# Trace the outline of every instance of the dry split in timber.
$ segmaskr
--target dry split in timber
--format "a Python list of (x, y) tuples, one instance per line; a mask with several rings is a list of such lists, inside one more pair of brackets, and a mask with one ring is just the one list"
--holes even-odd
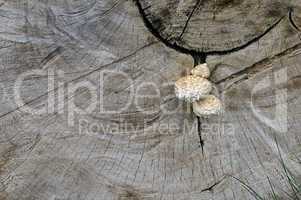
[[(269, 176), (280, 199), (289, 199), (286, 192), (291, 190), (283, 176), (275, 138), (286, 162), (299, 180), (301, 176), (299, 163), (301, 152), (300, 118), (301, 104), (301, 80), (300, 1), (286, 0), (197, 0), (139, 0), (135, 1), (115, 0), (53, 0), (49, 1), (33, 0), (0, 0), (0, 184), (0, 199), (7, 200), (149, 200), (227, 200), (250, 200), (254, 198), (236, 181), (228, 177), (229, 174), (242, 180), (267, 198), (270, 192)], [(210, 81), (215, 85), (225, 111), (220, 115), (204, 119), (202, 134), (204, 142), (204, 154), (200, 150), (198, 136), (194, 128), (195, 120), (188, 108), (176, 99), (173, 84), (193, 68), (194, 62), (188, 53), (196, 54), (200, 52), (207, 53), (206, 61), (211, 72)], [(16, 103), (14, 94), (15, 82), (25, 74), (19, 89), (23, 104)], [(84, 87), (68, 94), (66, 87), (75, 88), (83, 83), (93, 87), (91, 91)], [(77, 113), (71, 106), (89, 110), (94, 101), (97, 109), (84, 113)], [(94, 99), (93, 92), (94, 88), (103, 97)], [(131, 88), (135, 88), (139, 94), (132, 95)], [(42, 108), (47, 109), (47, 113), (39, 112)], [(101, 112), (101, 108), (112, 112)], [(130, 101), (134, 95), (137, 101)], [(56, 84), (51, 84), (52, 76)], [(149, 98), (136, 98), (143, 95)]]

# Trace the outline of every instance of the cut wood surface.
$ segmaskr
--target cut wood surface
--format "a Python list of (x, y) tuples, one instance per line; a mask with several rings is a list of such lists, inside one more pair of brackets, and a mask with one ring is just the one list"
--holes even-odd
[(213, 1), (201, 0), (178, 0), (180, 1), (168, 0), (164, 1), (158, 0), (138, 0), (146, 19), (162, 38), (168, 42), (183, 48), (200, 52), (217, 52), (233, 50), (247, 45), (251, 42), (260, 38), (279, 23), (280, 20), (287, 15), (288, 11), (291, 7), (291, 1), (263, 0), (217, 0)]
[[(279, 150), (290, 168), (301, 178), (301, 168), (297, 158), (301, 158), (300, 110), (301, 74), (301, 31), (300, 2), (296, 1), (155, 1), (97, 0), (63, 1), (12, 0), (0, 2), (0, 107), (0, 200), (156, 200), (191, 200), (248, 200), (253, 198), (231, 175), (242, 180), (267, 197), (271, 192), (267, 175), (275, 186), (279, 197), (285, 200), (290, 189), (285, 179), (279, 160)], [(229, 52), (225, 55), (207, 54), (207, 62), (212, 74), (210, 79), (215, 85), (215, 93), (223, 102), (223, 113), (219, 116), (202, 120), (202, 136), (205, 148), (200, 148), (196, 119), (189, 106), (176, 100), (172, 83), (191, 71), (194, 65), (192, 56), (180, 53), (178, 48), (207, 52)], [(16, 102), (16, 82), (26, 75), (19, 89), (23, 104)], [(96, 109), (82, 113), (76, 112), (75, 107), (87, 108), (95, 103)], [(96, 98), (86, 89), (87, 84), (98, 93)], [(175, 49), (166, 46), (164, 40), (176, 43)], [(146, 17), (154, 27), (147, 27), (144, 22)], [(101, 106), (113, 112), (102, 113)], [(138, 12), (140, 4), (146, 13)], [(160, 35), (154, 34), (150, 28), (157, 30)], [(38, 112), (42, 108), (47, 108), (47, 112)], [(29, 113), (26, 108), (36, 109)], [(280, 144), (278, 149), (274, 138)]]

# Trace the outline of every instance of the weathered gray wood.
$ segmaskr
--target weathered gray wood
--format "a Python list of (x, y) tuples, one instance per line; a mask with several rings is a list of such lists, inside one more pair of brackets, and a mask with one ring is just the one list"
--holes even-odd
[(206, 62), (210, 63), (209, 67), (211, 68), (212, 73), (211, 80), (217, 83), (224, 81), (232, 75), (246, 70), (256, 64), (260, 67), (262, 62), (270, 62), (270, 58), (271, 59), (283, 56), (288, 54), (295, 50), (300, 49), (300, 32), (293, 27), (289, 20), (289, 15), (287, 15), (278, 25), (261, 39), (260, 40), (237, 52), (221, 56), (217, 55), (208, 57)]
[(151, 23), (152, 27), (157, 30), (162, 38), (181, 47), (191, 50), (206, 52), (225, 51), (233, 49), (247, 44), (251, 41), (262, 36), (269, 29), (277, 24), (281, 18), (285, 16), (291, 3), (287, 1), (263, 0), (257, 1), (227, 0), (209, 1), (197, 0), (181, 1), (142, 0), (138, 0), (140, 3), (147, 20)]
[[(284, 18), (270, 31), (264, 37), (241, 50), (222, 56), (209, 56), (207, 60), (213, 74), (212, 79), (216, 84), (216, 90), (224, 104), (224, 113), (220, 116), (202, 121), (203, 127), (202, 134), (205, 144), (203, 154), (200, 146), (196, 129), (195, 118), (189, 111), (189, 106), (178, 102), (175, 98), (172, 86), (166, 87), (166, 82), (173, 82), (189, 71), (193, 65), (193, 58), (166, 47), (150, 33), (144, 25), (134, 1), (90, 1), (4, 1), (0, 11), (0, 37), (1, 41), (0, 66), (1, 99), (0, 120), (0, 199), (9, 200), (35, 199), (39, 200), (68, 199), (76, 200), (143, 199), (212, 199), (216, 200), (233, 199), (252, 199), (249, 193), (234, 180), (225, 176), (229, 174), (244, 180), (262, 194), (267, 195), (270, 191), (266, 176), (269, 175), (280, 196), (287, 200), (286, 194), (280, 189), (289, 190), (287, 183), (281, 174), (281, 168), (273, 138), (276, 134), (281, 151), (290, 166), (300, 176), (300, 165), (295, 161), (296, 156), (300, 158), (300, 73), (300, 32), (293, 25), (287, 7), (279, 6)], [(26, 104), (34, 108), (43, 106), (48, 96), (58, 95), (62, 88), (88, 80), (95, 85), (99, 93), (104, 93), (105, 108), (117, 110), (125, 104), (129, 96), (131, 86), (136, 89), (144, 83), (152, 82), (160, 89), (160, 97), (141, 99), (120, 113), (105, 114), (97, 110), (87, 114), (75, 114), (74, 125), (69, 124), (70, 115), (68, 106), (73, 102), (85, 108), (90, 102), (91, 98), (87, 90), (79, 90), (73, 95), (63, 94), (65, 105), (54, 113), (42, 114), (28, 114), (16, 105), (14, 98), (14, 84), (20, 75), (33, 69), (38, 70), (45, 69), (65, 72), (63, 77), (55, 77), (55, 87), (48, 92), (47, 76), (36, 76), (26, 79), (22, 85), (22, 96)], [(272, 117), (277, 109), (285, 108), (286, 102), (288, 109), (288, 132), (281, 132), (263, 121), (253, 110), (260, 112), (262, 117)], [(130, 83), (117, 76), (105, 76), (103, 89), (99, 84), (101, 71), (110, 70), (126, 73), (134, 81)], [(220, 40), (225, 36), (216, 35), (221, 27), (213, 22), (214, 35), (221, 38), (215, 40), (221, 42), (218, 49), (211, 45), (198, 46), (199, 49), (228, 50)], [(274, 92), (287, 89), (287, 100), (277, 102)], [(295, 24), (299, 27), (297, 3), (292, 1), (294, 11), (291, 16)], [(269, 20), (275, 22), (280, 16), (266, 17), (264, 11), (260, 23)], [(255, 90), (262, 80), (280, 80), (272, 83), (266, 82), (261, 90)], [(149, 94), (157, 94), (153, 87), (146, 87), (142, 92)], [(236, 31), (230, 41), (237, 39), (245, 33)], [(168, 114), (162, 107), (172, 109), (177, 108), (176, 113)], [(286, 72), (280, 70), (287, 70), (287, 82), (278, 77)], [(229, 8), (224, 8), (216, 17), (222, 17)], [(213, 41), (204, 37), (202, 40), (195, 40), (200, 45), (201, 41)], [(252, 32), (252, 26), (246, 26), (243, 30)], [(120, 131), (120, 126), (126, 126), (128, 130)], [(211, 8), (211, 4), (205, 0), (204, 4)], [(242, 41), (246, 42), (257, 34), (249, 37)], [(237, 12), (245, 6), (237, 6)], [(262, 26), (257, 33), (268, 27)], [(263, 10), (276, 7), (262, 7)], [(241, 5), (248, 5), (244, 0)], [(158, 6), (163, 4), (158, 1)]]

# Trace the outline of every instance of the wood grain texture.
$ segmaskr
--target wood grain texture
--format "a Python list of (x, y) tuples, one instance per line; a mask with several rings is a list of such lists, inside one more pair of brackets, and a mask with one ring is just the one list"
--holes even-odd
[(251, 1), (231, 0), (223, 0), (211, 1), (203, 0), (175, 1), (171, 0), (169, 1), (137, 0), (141, 5), (145, 17), (150, 23), (163, 39), (178, 46), (194, 51), (212, 53), (233, 50), (246, 45), (253, 41), (259, 39), (280, 21), (282, 17), (286, 15), (290, 7), (290, 2), (286, 1), (270, 0)]
[[(171, 84), (191, 70), (194, 64), (191, 56), (182, 54), (167, 47), (154, 37), (145, 26), (135, 2), (122, 0), (55, 1), (24, 1), (2, 1), (0, 11), (0, 95), (0, 199), (7, 200), (150, 200), (170, 200), (174, 199), (183, 200), (229, 200), (254, 199), (237, 182), (226, 175), (232, 175), (245, 181), (263, 195), (270, 193), (267, 175), (277, 187), (277, 191), (283, 199), (288, 199), (285, 190), (290, 190), (283, 176), (274, 139), (276, 135), (282, 153), (290, 167), (301, 177), (301, 168), (296, 158), (301, 158), (300, 117), (300, 66), (301, 60), (300, 31), (293, 26), (288, 10), (280, 5), (282, 19), (276, 26), (257, 41), (238, 51), (225, 55), (213, 55), (206, 58), (213, 74), (212, 81), (216, 83), (216, 94), (223, 100), (224, 110), (221, 116), (202, 120), (202, 134), (205, 144), (203, 153), (200, 147), (195, 118), (189, 110), (189, 106), (177, 101)], [(92, 112), (74, 115), (74, 125), (69, 123), (72, 102), (84, 108), (91, 104), (91, 95), (83, 87), (70, 95), (66, 91), (68, 86), (83, 82), (92, 83), (104, 98), (95, 101), (98, 106), (102, 101), (105, 108), (116, 112), (104, 113), (97, 109)], [(52, 70), (58, 73), (63, 70), (64, 76), (55, 74), (55, 87), (50, 86), (47, 75), (31, 76), (25, 79), (20, 90), (25, 105), (16, 105), (14, 93), (15, 82), (22, 74), (33, 70)], [(125, 110), (119, 111), (130, 99), (131, 88), (137, 89), (144, 83), (153, 83), (159, 90), (160, 96), (133, 101)], [(288, 131), (283, 132), (267, 123), (267, 118), (273, 119), (275, 112), (287, 108)], [(62, 98), (55, 102), (55, 112), (43, 114), (31, 114), (24, 112), (23, 107), (39, 108), (47, 106), (47, 98), (53, 96)], [(267, 28), (266, 20), (277, 21), (279, 16), (266, 17), (269, 8), (263, 5), (259, 20), (263, 25), (255, 35), (251, 26), (244, 27), (242, 31), (250, 31), (251, 38)], [(130, 76), (131, 83), (121, 76), (104, 76), (103, 84), (99, 84), (101, 73), (109, 70)], [(221, 42), (218, 48), (211, 45), (198, 46), (199, 49), (224, 50), (229, 49), (220, 40), (225, 36), (216, 35), (215, 40)], [(157, 92), (154, 88), (145, 86), (140, 92), (153, 96)], [(230, 10), (225, 6), (216, 14), (216, 20)], [(277, 91), (287, 92), (287, 98), (279, 102)], [(237, 11), (247, 5), (243, 0), (240, 6), (228, 8)], [(211, 32), (222, 28), (213, 20)], [(231, 41), (245, 34), (232, 33)], [(278, 81), (280, 75), (287, 75), (286, 81)], [(299, 26), (297, 15), (292, 14), (295, 24)], [(212, 9), (212, 3), (204, 1), (208, 8)], [(192, 18), (190, 28), (197, 21)], [(188, 38), (186, 31), (182, 38)], [(257, 87), (263, 82), (265, 87)]]

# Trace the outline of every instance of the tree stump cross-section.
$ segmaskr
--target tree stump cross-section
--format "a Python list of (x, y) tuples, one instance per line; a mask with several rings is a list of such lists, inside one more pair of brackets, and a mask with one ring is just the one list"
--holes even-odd
[[(300, 32), (301, 26), (300, 1), (294, 0), (151, 0), (128, 1), (124, 0), (5, 0), (0, 2), (0, 200), (7, 200), (209, 200), (253, 200), (251, 194), (227, 174), (239, 178), (267, 198), (271, 192), (267, 175), (275, 187), (279, 199), (289, 199), (286, 192), (291, 190), (284, 179), (274, 138), (277, 138), (279, 148), (291, 169), (300, 178), (301, 136), (300, 132), (301, 90), (301, 47)], [(198, 63), (206, 61), (212, 73), (211, 80), (215, 83), (217, 95), (221, 98), (225, 110), (220, 116), (202, 120), (198, 125), (186, 105), (174, 98), (173, 83), (192, 69), (194, 62)], [(16, 102), (15, 84), (25, 76), (18, 89), (22, 104)], [(79, 114), (73, 106), (83, 109), (95, 104), (96, 109)], [(98, 93), (97, 98), (93, 98), (93, 92), (84, 87), (71, 89), (82, 84), (88, 85)], [(200, 147), (197, 128), (202, 129), (203, 151)], [(47, 112), (27, 112), (26, 107), (36, 111), (46, 108)], [(101, 107), (114, 112), (105, 113), (101, 111)]]

